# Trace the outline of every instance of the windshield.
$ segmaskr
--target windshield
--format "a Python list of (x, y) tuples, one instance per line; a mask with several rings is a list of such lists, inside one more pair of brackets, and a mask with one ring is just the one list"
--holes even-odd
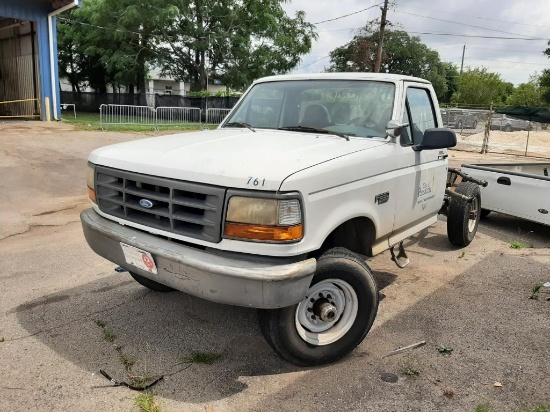
[(316, 132), (314, 129), (323, 129), (348, 136), (371, 137), (384, 137), (386, 133), (386, 125), (392, 116), (395, 91), (395, 84), (377, 81), (317, 80), (291, 80), (262, 83), (255, 85), (240, 103), (238, 107), (221, 127), (243, 127), (243, 123), (255, 129), (280, 129)]

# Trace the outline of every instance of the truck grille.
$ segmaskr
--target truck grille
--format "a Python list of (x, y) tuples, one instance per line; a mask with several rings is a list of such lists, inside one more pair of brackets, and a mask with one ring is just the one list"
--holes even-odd
[(96, 166), (96, 195), (98, 206), (102, 212), (149, 227), (212, 242), (219, 242), (221, 238), (221, 223), (225, 192), (225, 188), (145, 175), (108, 168)]

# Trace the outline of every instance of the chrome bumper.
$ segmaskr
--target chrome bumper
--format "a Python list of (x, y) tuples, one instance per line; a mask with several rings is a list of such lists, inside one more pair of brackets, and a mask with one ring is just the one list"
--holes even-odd
[[(168, 241), (103, 218), (92, 209), (87, 209), (80, 214), (85, 237), (91, 248), (99, 255), (137, 274), (186, 293), (215, 302), (248, 307), (271, 309), (289, 306), (301, 301), (306, 294), (316, 268), (316, 260), (312, 258), (294, 263), (275, 264), (254, 262), (221, 256)], [(121, 242), (151, 253), (158, 269), (158, 274), (149, 273), (127, 263), (120, 245)]]

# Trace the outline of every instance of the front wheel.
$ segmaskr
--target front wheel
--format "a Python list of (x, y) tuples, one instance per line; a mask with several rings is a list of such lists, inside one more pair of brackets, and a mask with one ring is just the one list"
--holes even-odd
[(318, 260), (317, 270), (307, 294), (301, 302), (289, 307), (273, 310), (258, 310), (260, 327), (265, 338), (277, 354), (287, 361), (300, 366), (314, 366), (333, 362), (349, 354), (365, 338), (373, 323), (378, 309), (378, 290), (370, 269), (361, 257), (343, 248), (334, 248), (324, 253)]
[(481, 198), (479, 186), (475, 183), (471, 182), (462, 182), (457, 187), (455, 192), (473, 198), (471, 204), (464, 201), (455, 199), (451, 199), (447, 216), (447, 229), (449, 241), (455, 246), (464, 247), (469, 245), (474, 238), (478, 228), (481, 211)]

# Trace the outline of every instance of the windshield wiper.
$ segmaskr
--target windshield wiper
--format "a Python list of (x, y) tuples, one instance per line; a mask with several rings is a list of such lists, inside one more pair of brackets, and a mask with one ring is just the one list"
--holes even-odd
[(298, 126), (293, 126), (281, 127), (277, 129), (280, 130), (295, 131), (310, 132), (314, 132), (326, 134), (330, 134), (338, 136), (343, 138), (349, 141), (349, 137), (346, 135), (342, 133), (337, 132), (326, 129), (309, 126), (302, 126), (296, 125)]
[(243, 127), (247, 128), (253, 132), (257, 132), (256, 131), (250, 124), (243, 122), (232, 122), (225, 124), (224, 127)]

